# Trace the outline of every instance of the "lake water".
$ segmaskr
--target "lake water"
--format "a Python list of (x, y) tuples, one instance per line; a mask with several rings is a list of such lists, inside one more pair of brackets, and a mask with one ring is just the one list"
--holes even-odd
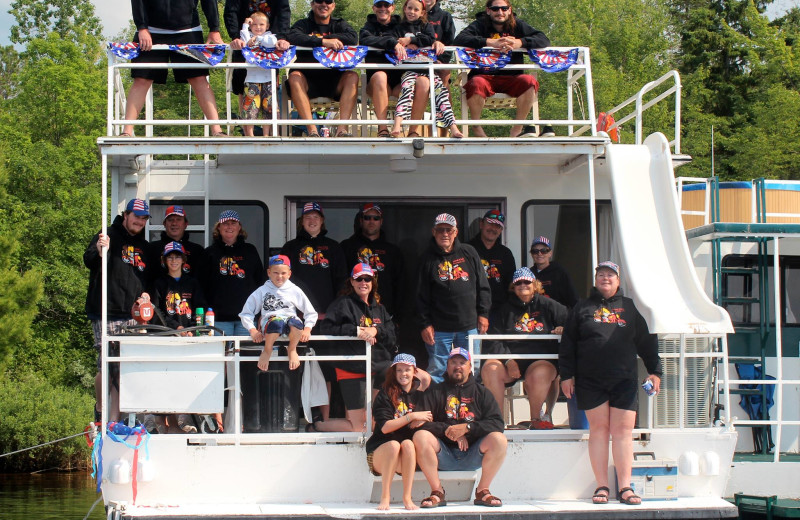
[[(95, 493), (95, 482), (87, 472), (60, 473), (49, 472), (38, 474), (0, 474), (0, 518), (4, 520), (34, 520), (57, 519), (61, 520), (84, 519), (95, 501), (101, 496)], [(105, 517), (102, 500), (94, 509), (88, 519), (93, 520), (103, 520)]]

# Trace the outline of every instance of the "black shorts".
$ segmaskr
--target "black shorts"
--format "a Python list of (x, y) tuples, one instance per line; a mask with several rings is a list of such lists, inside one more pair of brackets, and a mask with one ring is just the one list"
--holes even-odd
[[(198, 60), (170, 50), (158, 50), (154, 51), (142, 52), (139, 57), (130, 61), (133, 63), (187, 63), (198, 64)], [(153, 45), (192, 44), (205, 44), (202, 31), (193, 31), (179, 34), (165, 34), (151, 33)], [(130, 70), (132, 78), (142, 78), (150, 80), (157, 84), (166, 84), (168, 69), (143, 69), (135, 68)], [(188, 79), (205, 76), (209, 74), (208, 69), (172, 69), (175, 82), (180, 83), (187, 83)], [(138, 43), (138, 32), (133, 41)]]
[[(243, 68), (233, 69), (231, 86), (233, 94), (240, 95), (244, 94), (244, 84), (247, 73), (247, 70)], [(232, 63), (247, 63), (241, 51), (232, 51)]]
[(638, 394), (639, 382), (635, 379), (600, 378), (584, 377), (576, 377), (575, 384), (575, 393), (578, 409), (583, 410), (590, 410), (606, 402), (613, 408), (635, 411), (638, 409)]
[[(308, 90), (307, 94), (309, 99), (321, 97), (330, 98), (339, 101), (340, 93), (337, 93), (339, 83), (343, 75), (347, 72), (353, 71), (343, 71), (331, 69), (325, 70), (315, 70), (305, 69), (297, 71), (302, 73), (306, 80), (308, 85)], [(287, 94), (291, 99), (291, 85), (286, 81), (287, 90)]]
[(396, 86), (400, 85), (402, 76), (405, 71), (401, 70), (393, 69), (374, 69), (370, 70), (367, 70), (367, 82), (369, 82), (374, 74), (378, 72), (382, 72), (386, 73), (387, 77), (387, 82), (390, 90), (393, 90)]
[(366, 377), (362, 379), (343, 379), (338, 381), (343, 400), (346, 410), (357, 410), (365, 408)]
[(556, 370), (556, 374), (558, 374), (558, 360), (554, 360), (550, 359), (542, 360), (526, 359), (524, 360), (520, 359), (516, 359), (517, 364), (519, 368), (521, 376), (520, 378), (509, 383), (504, 384), (507, 388), (515, 385), (517, 381), (524, 380), (527, 369), (534, 363), (537, 361), (544, 361), (548, 362), (554, 366)]

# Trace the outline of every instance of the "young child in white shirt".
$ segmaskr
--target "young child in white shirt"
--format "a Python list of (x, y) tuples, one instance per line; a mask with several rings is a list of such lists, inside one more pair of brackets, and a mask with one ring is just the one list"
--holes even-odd
[[(241, 118), (250, 120), (259, 119), (268, 119), (272, 117), (271, 72), (260, 67), (249, 67), (247, 71), (244, 86), (244, 95), (242, 99)], [(245, 42), (247, 47), (254, 48), (258, 47), (273, 48), (277, 45), (277, 37), (269, 31), (269, 19), (264, 13), (257, 11), (244, 21), (240, 34), (241, 39)], [(254, 136), (254, 125), (243, 125), (244, 136)], [(264, 135), (269, 135), (272, 128), (265, 124), (263, 127)]]

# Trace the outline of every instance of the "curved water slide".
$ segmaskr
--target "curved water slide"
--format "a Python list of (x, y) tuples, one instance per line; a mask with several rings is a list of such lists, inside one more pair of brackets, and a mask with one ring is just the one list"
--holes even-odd
[(695, 334), (733, 333), (733, 327), (728, 313), (711, 301), (704, 290), (696, 273), (688, 247), (677, 200), (671, 154), (667, 139), (663, 134), (658, 133), (649, 136), (642, 145), (609, 145), (606, 150), (610, 168), (613, 207), (623, 275), (627, 279), (630, 296), (636, 301), (637, 307), (645, 318), (652, 333), (678, 333)]

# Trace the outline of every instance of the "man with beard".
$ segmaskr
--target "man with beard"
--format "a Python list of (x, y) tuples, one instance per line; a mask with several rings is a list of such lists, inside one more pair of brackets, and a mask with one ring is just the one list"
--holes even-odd
[(516, 269), (515, 259), (510, 249), (501, 243), (500, 237), (504, 229), (505, 215), (497, 209), (487, 211), (479, 224), (479, 233), (468, 243), (475, 248), (479, 255), (491, 290), (492, 303), (489, 318), (490, 327), (499, 319), (497, 315), (503, 304), (508, 300), (509, 288), (513, 274)]
[(417, 454), (417, 461), (431, 488), (431, 495), (422, 501), (421, 508), (432, 508), (446, 505), (445, 492), (439, 478), (439, 471), (465, 471), (481, 469), (481, 476), (476, 489), (475, 505), (498, 507), (502, 505), (502, 501), (490, 493), (489, 486), (499, 470), (506, 456), (507, 440), (503, 433), (504, 425), (500, 409), (488, 389), (477, 383), (471, 372), (471, 360), (468, 350), (456, 347), (449, 354), (444, 382), (436, 385), (426, 392), (423, 409), (432, 411), (433, 421), (420, 425), (413, 438)]

